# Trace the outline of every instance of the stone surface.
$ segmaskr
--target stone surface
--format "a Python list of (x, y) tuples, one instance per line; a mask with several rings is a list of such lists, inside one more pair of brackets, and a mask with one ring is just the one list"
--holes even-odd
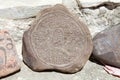
[(12, 20), (4, 19), (0, 19), (0, 29), (3, 29), (8, 30), (11, 35), (12, 37), (13, 35), (13, 39), (15, 42), (16, 47), (17, 51), (18, 54), (20, 59), (22, 60), (22, 54), (21, 56), (22, 50), (21, 51), (22, 46), (22, 42), (21, 44), (22, 40), (21, 42), (23, 35), (22, 37), (23, 32), (29, 28), (30, 27), (30, 23), (35, 19), (33, 18), (28, 18), (30, 19), (16, 20)]
[(120, 0), (109, 0), (109, 1), (117, 3), (120, 3)]
[[(34, 0), (36, 1), (32, 0), (28, 1), (29, 0), (22, 0), (18, 1), (14, 0), (5, 0), (7, 1), (0, 0), (0, 1), (2, 4), (0, 6), (0, 18), (13, 19), (19, 19), (28, 18), (36, 16), (39, 11), (41, 11), (41, 9), (48, 7), (49, 4), (49, 6), (52, 5), (61, 3), (64, 4), (66, 6), (68, 7), (66, 8), (70, 8), (70, 10), (74, 11), (74, 9), (78, 8), (78, 4), (79, 4), (80, 4), (79, 8), (80, 6), (85, 7), (97, 6), (103, 3), (104, 2), (108, 1), (116, 3), (120, 3), (120, 0), (86, 0), (88, 1), (84, 0), (52, 0), (53, 1), (47, 0)], [(78, 1), (78, 3), (77, 3), (76, 1)], [(112, 6), (111, 4), (110, 6)]]
[[(98, 32), (99, 32), (107, 28), (117, 24), (120, 23), (120, 7), (114, 8), (116, 9), (110, 10), (108, 9), (103, 6), (102, 6), (98, 8), (93, 10), (88, 8), (82, 9), (80, 11), (78, 6), (77, 6), (78, 4), (73, 0), (69, 0), (71, 1), (64, 0), (63, 3), (63, 4), (67, 6), (68, 9), (77, 14), (80, 19), (82, 18), (82, 19), (87, 25), (92, 35), (93, 38)], [(114, 2), (114, 1), (115, 0), (111, 1)], [(86, 0), (82, 0), (84, 1)]]
[(19, 19), (33, 17), (37, 15), (37, 14), (40, 10), (45, 8), (49, 6), (47, 5), (52, 5), (60, 3), (62, 3), (62, 0), (51, 0), (53, 1), (49, 0), (29, 0), (31, 1), (27, 0), (22, 0), (18, 1), (14, 0), (4, 0), (6, 1), (0, 0), (0, 3), (2, 3), (0, 6), (0, 18), (15, 19)]
[(8, 31), (1, 30), (0, 33), (0, 78), (6, 76), (15, 72), (19, 70), (20, 68), (20, 64), (19, 63), (21, 62), (19, 62), (16, 50), (14, 43), (14, 41), (13, 41), (11, 36), (9, 35)]
[[(120, 78), (115, 77), (108, 74), (103, 70), (103, 66), (102, 66), (90, 61), (88, 61), (84, 68), (79, 72), (74, 74), (65, 74), (59, 73), (52, 71), (54, 72), (34, 72), (28, 68), (25, 64), (22, 63), (22, 68), (20, 72), (18, 73), (5, 78), (0, 79), (3, 80), (41, 80), (61, 80), (119, 80)], [(94, 10), (89, 9), (85, 9), (79, 10), (79, 9), (75, 7), (77, 6), (69, 8), (70, 11), (71, 9), (74, 13), (78, 14), (78, 17), (83, 17), (80, 19), (84, 20), (85, 23), (87, 23), (87, 25), (93, 37), (99, 32), (105, 29), (106, 28), (117, 24), (120, 23), (120, 8), (116, 8), (112, 10), (109, 10), (106, 8), (104, 6)], [(30, 27), (30, 23), (35, 19), (33, 18), (30, 18), (26, 19), (16, 20), (0, 19), (0, 29), (6, 29), (10, 32), (13, 37), (14, 41), (15, 39), (15, 43), (17, 50), (17, 51), (21, 60), (22, 60), (21, 52), (22, 50), (22, 40), (23, 32), (29, 28)], [(66, 0), (69, 6), (73, 5), (75, 5), (69, 2), (73, 0)], [(120, 1), (118, 0), (113, 0), (116, 1)], [(2, 1), (1, 3), (4, 1), (2, 0), (0, 1)], [(8, 6), (10, 5), (5, 5)], [(8, 0), (10, 1), (12, 0)], [(21, 1), (23, 0), (19, 0)], [(16, 5), (18, 5), (17, 3)]]
[(92, 43), (92, 39), (89, 31), (86, 25), (75, 16), (71, 15), (73, 14), (69, 12), (65, 6), (61, 5), (55, 5), (54, 7), (48, 8), (40, 12), (36, 19), (31, 26), (29, 30), (24, 33), (23, 40), (23, 59), (26, 64), (32, 69), (36, 71), (51, 70), (57, 70), (63, 72), (74, 73), (78, 71), (83, 67), (90, 56), (92, 51), (93, 46)]
[[(52, 71), (54, 72), (35, 72), (30, 69), (23, 63), (22, 64), (21, 71), (15, 74), (5, 78), (0, 79), (3, 80), (34, 80), (32, 79), (37, 80), (47, 80), (45, 79), (50, 80), (57, 80), (55, 79), (60, 80), (119, 80), (119, 78), (112, 76), (108, 74), (103, 70), (103, 66), (100, 65), (95, 63), (95, 62), (88, 61), (85, 66), (81, 71), (74, 74), (64, 74), (56, 72)], [(22, 50), (22, 40), (23, 32), (29, 28), (31, 26), (28, 26), (32, 23), (30, 22), (33, 22), (34, 18), (29, 18), (29, 19), (13, 20), (0, 19), (0, 29), (4, 29), (4, 28), (8, 30), (11, 34), (12, 35), (14, 40), (15, 40), (15, 44), (17, 49), (17, 51), (21, 60), (22, 60), (21, 52)], [(95, 24), (91, 24), (89, 21), (91, 21), (87, 19), (88, 21), (85, 21), (89, 23), (90, 23), (88, 27), (90, 27), (91, 30), (93, 28), (93, 31), (96, 31), (97, 29), (98, 32), (91, 32), (94, 33), (98, 33), (101, 29), (99, 28), (100, 26), (99, 24), (98, 28), (94, 28), (97, 25)], [(97, 14), (95, 14), (95, 16), (92, 15), (91, 16), (92, 17), (94, 18), (88, 18), (94, 21), (96, 15), (97, 16)], [(90, 15), (84, 14), (83, 18), (82, 19), (86, 20), (86, 16), (90, 16)], [(110, 13), (108, 9), (106, 12), (109, 12), (105, 15), (109, 14), (108, 16), (112, 15), (111, 12)], [(113, 20), (111, 22), (115, 20), (116, 18), (114, 14), (113, 16)], [(118, 14), (115, 13), (117, 17)], [(96, 18), (100, 18), (98, 17), (96, 17)], [(118, 11), (117, 9), (116, 12)], [(92, 14), (92, 10), (91, 13)], [(93, 25), (94, 27), (92, 27)], [(115, 22), (114, 23), (115, 25)]]
[(90, 31), (92, 35), (93, 38), (98, 32), (99, 32), (107, 28), (115, 25), (120, 23), (120, 7), (117, 8), (113, 10), (108, 10), (108, 9), (104, 7), (99, 7), (101, 8), (93, 10), (89, 9), (84, 9), (78, 12), (75, 12), (80, 15), (84, 21), (85, 22), (86, 22)]
[(50, 5), (54, 5), (60, 3), (62, 3), (62, 0), (51, 0), (53, 1), (49, 0), (18, 0), (20, 1), (16, 0), (18, 1), (14, 0), (4, 0), (6, 1), (0, 0), (1, 6), (0, 4), (0, 9), (11, 8), (13, 7), (26, 6), (30, 7), (31, 5), (32, 7), (39, 6)]
[(21, 19), (26, 18), (35, 17), (39, 12), (40, 11), (45, 8), (50, 7), (50, 5), (45, 5), (47, 6), (34, 6), (32, 7), (26, 6), (14, 7), (10, 8), (0, 9), (0, 18), (14, 19)]
[(107, 0), (79, 0), (79, 1), (81, 5), (81, 6), (86, 7), (96, 6), (104, 2), (109, 1)]
[(75, 0), (68, 0), (70, 1), (66, 0), (63, 0), (62, 3), (62, 4), (66, 6), (69, 10), (74, 11), (75, 8), (78, 8), (77, 4)]
[(120, 24), (117, 25), (112, 27), (113, 28), (108, 28), (97, 34), (93, 39), (94, 47), (93, 52), (93, 56), (98, 60), (104, 64), (115, 66), (120, 68), (120, 46), (119, 48), (120, 44), (119, 42), (120, 34)]
[(101, 4), (105, 2), (109, 2), (120, 3), (120, 0), (75, 0), (78, 1), (81, 5), (83, 7), (87, 7), (96, 6)]

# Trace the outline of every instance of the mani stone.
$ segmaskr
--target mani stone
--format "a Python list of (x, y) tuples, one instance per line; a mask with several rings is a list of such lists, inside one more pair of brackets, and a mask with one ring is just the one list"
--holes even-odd
[(8, 32), (9, 31), (1, 30), (0, 31), (0, 78), (3, 77), (4, 77), (15, 72), (19, 71), (20, 67), (19, 62), (18, 64), (19, 60), (18, 57), (14, 43), (14, 42), (12, 38)]
[(23, 60), (32, 70), (36, 71), (53, 70), (68, 73), (74, 73), (80, 70), (85, 64), (89, 58), (91, 54), (93, 46), (91, 36), (89, 31), (86, 25), (81, 22), (78, 18), (78, 17), (73, 16), (73, 14), (68, 11), (66, 7), (60, 4), (58, 4), (54, 6), (43, 10), (43, 11), (40, 12), (36, 19), (28, 30), (24, 33), (23, 38)]
[(116, 25), (110, 28), (108, 28), (99, 33), (94, 37), (93, 41), (94, 45), (93, 56), (102, 63), (104, 64), (111, 65), (117, 67), (119, 67), (120, 69), (120, 24)]

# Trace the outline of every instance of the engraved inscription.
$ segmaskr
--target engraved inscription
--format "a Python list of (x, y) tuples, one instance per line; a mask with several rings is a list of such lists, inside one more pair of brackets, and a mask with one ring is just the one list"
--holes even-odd
[[(31, 38), (31, 42), (33, 46), (33, 48), (34, 50), (41, 59), (49, 63), (50, 64), (66, 64), (73, 61), (77, 56), (81, 50), (80, 49), (81, 45), (84, 41), (84, 40), (83, 36), (80, 35), (84, 35), (83, 34), (78, 24), (73, 20), (68, 15), (59, 13), (54, 14), (59, 16), (55, 16), (52, 14), (49, 18), (49, 14), (47, 17), (47, 14), (44, 18), (34, 30), (32, 33)], [(76, 56), (73, 54), (76, 53)], [(67, 18), (69, 17), (69, 19)]]
[[(13, 44), (11, 38), (8, 37), (9, 34), (6, 32), (4, 32), (0, 37), (1, 46), (0, 47), (0, 65), (2, 69), (4, 64), (5, 66), (7, 63), (7, 57), (6, 50), (10, 50), (13, 49)], [(3, 41), (5, 41), (4, 45), (3, 42)], [(6, 34), (8, 35), (4, 35), (4, 33)], [(10, 52), (9, 51), (9, 53), (10, 53)]]
[(13, 49), (13, 44), (11, 38), (7, 38), (8, 43), (6, 44), (6, 48), (10, 50)]

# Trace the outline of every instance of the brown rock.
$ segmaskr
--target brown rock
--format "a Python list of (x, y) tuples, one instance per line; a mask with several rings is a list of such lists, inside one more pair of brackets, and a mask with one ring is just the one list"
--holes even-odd
[(79, 71), (85, 64), (89, 57), (91, 53), (93, 47), (91, 38), (90, 33), (86, 25), (83, 24), (78, 18), (74, 16), (62, 5), (58, 4), (53, 7), (45, 9), (46, 10), (41, 11), (37, 17), (37, 18), (33, 23), (29, 30), (24, 33), (23, 40), (23, 59), (26, 64), (33, 70), (37, 71), (50, 70), (55, 70), (63, 72), (72, 73)]
[(108, 28), (99, 33), (95, 36), (93, 40), (94, 44), (94, 48), (93, 53), (94, 57), (104, 64), (106, 64), (118, 67), (120, 68), (120, 24), (117, 25), (110, 28)]
[(7, 31), (2, 31), (4, 30), (0, 31), (0, 78), (6, 76), (19, 70), (20, 68), (18, 61), (18, 58), (15, 47), (14, 42), (12, 39), (12, 38)]

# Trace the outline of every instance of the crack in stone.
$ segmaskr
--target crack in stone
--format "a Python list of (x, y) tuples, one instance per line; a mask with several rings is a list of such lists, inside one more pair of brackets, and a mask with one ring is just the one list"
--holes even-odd
[(108, 2), (104, 2), (98, 5), (89, 7), (83, 7), (79, 0), (76, 0), (77, 5), (81, 11), (81, 9), (87, 9), (85, 8), (92, 9), (97, 9), (104, 6), (105, 7), (110, 10), (112, 10), (120, 6), (120, 3)]

